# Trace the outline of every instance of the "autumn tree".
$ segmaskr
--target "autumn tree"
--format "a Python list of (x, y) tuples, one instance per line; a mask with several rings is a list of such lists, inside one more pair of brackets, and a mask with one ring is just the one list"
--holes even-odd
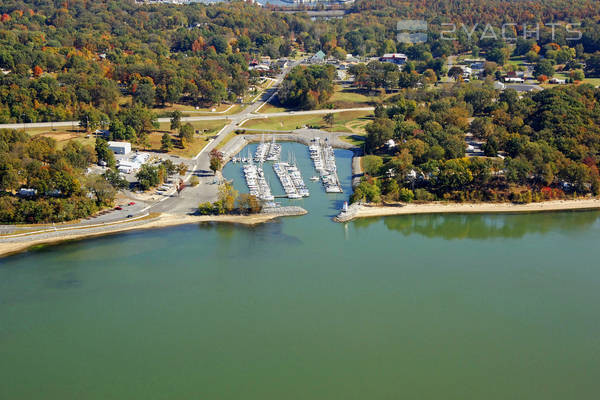
[(210, 160), (210, 168), (216, 175), (216, 171), (220, 170), (222, 168), (223, 160), (223, 154), (219, 151), (217, 149), (213, 149), (209, 154)]

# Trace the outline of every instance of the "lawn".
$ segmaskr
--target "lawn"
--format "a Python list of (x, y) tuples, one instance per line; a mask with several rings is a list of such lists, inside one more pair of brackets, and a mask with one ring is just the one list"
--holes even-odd
[(95, 142), (95, 138), (93, 136), (77, 127), (71, 128), (60, 127), (55, 129), (49, 128), (28, 128), (24, 131), (33, 137), (38, 135), (52, 138), (56, 140), (58, 149), (61, 149), (68, 141), (73, 140), (77, 141), (83, 144), (88, 144), (94, 146)]
[[(378, 99), (381, 99), (377, 96), (369, 96), (357, 89), (348, 87), (344, 87), (336, 84), (334, 93), (331, 98), (327, 101), (328, 104), (332, 104), (334, 109), (355, 108), (373, 106)], [(272, 102), (264, 105), (259, 111), (259, 113), (264, 114), (290, 111), (291, 109), (285, 107), (280, 104), (277, 97), (275, 97)]]
[(355, 133), (364, 133), (364, 126), (370, 122), (371, 118), (371, 111), (349, 111), (347, 112), (334, 113), (335, 117), (333, 127), (329, 127), (323, 119), (324, 115), (297, 115), (286, 117), (269, 118), (249, 120), (242, 127), (247, 128), (271, 130), (292, 130), (302, 128), (306, 126), (315, 127), (331, 131), (347, 131)]
[(372, 96), (368, 96), (357, 89), (345, 87), (336, 84), (335, 92), (328, 102), (333, 104), (335, 108), (339, 109), (346, 108), (368, 107), (373, 106), (378, 97)]
[(160, 151), (162, 137), (165, 132), (169, 133), (172, 139), (173, 147), (169, 152), (169, 154), (187, 158), (192, 158), (205, 147), (209, 139), (221, 130), (225, 126), (226, 121), (217, 120), (215, 121), (199, 121), (190, 123), (195, 129), (200, 131), (200, 134), (195, 135), (193, 142), (187, 144), (185, 148), (181, 148), (181, 141), (176, 132), (169, 129), (169, 123), (160, 124), (159, 130), (151, 132), (149, 136), (149, 147), (139, 146), (141, 147), (133, 146), (136, 148), (146, 151)]
[(358, 147), (362, 146), (364, 143), (366, 138), (362, 135), (354, 134), (355, 135), (342, 136), (338, 137), (342, 140)]
[(522, 56), (518, 56), (520, 57), (511, 57), (507, 62), (507, 64), (510, 64), (516, 66), (522, 66), (526, 61), (524, 57)]

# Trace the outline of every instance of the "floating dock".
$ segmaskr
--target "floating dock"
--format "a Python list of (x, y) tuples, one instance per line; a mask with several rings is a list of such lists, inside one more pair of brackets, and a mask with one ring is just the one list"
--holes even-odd
[(309, 147), (310, 156), (318, 173), (327, 193), (342, 193), (343, 191), (337, 173), (337, 166), (336, 166), (334, 149), (329, 143), (327, 139), (323, 140), (317, 137), (311, 143)]

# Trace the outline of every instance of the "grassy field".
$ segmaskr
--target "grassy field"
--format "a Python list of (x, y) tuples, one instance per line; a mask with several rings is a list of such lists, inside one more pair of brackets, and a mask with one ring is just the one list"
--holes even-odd
[[(159, 129), (149, 134), (149, 147), (133, 145), (134, 149), (149, 151), (160, 151), (162, 135), (165, 131), (171, 135), (174, 148), (168, 153), (184, 157), (193, 157), (203, 148), (210, 137), (222, 129), (227, 122), (223, 120), (216, 120), (214, 121), (204, 121), (190, 122), (195, 130), (201, 130), (200, 134), (196, 136), (194, 142), (188, 144), (185, 149), (181, 147), (181, 144), (176, 132), (170, 130), (169, 122), (160, 124)], [(36, 128), (26, 129), (27, 134), (34, 136), (39, 135), (56, 139), (59, 150), (69, 141), (74, 140), (84, 144), (95, 146), (95, 137), (77, 127), (73, 128), (67, 128), (61, 127), (54, 130), (50, 128)]]
[(146, 151), (160, 151), (162, 137), (165, 131), (170, 135), (174, 146), (169, 152), (169, 154), (187, 158), (193, 157), (206, 146), (208, 140), (225, 126), (226, 121), (216, 120), (218, 121), (199, 121), (190, 123), (195, 129), (201, 131), (200, 135), (195, 135), (193, 142), (187, 144), (185, 148), (182, 148), (180, 140), (176, 132), (169, 129), (169, 123), (161, 124), (159, 130), (151, 132), (149, 136), (149, 147), (139, 146), (141, 147), (134, 146), (134, 148)]
[(57, 146), (60, 150), (68, 141), (73, 140), (77, 141), (83, 144), (88, 144), (93, 146), (95, 142), (95, 137), (75, 126), (75, 128), (68, 128), (62, 127), (53, 129), (49, 128), (29, 128), (24, 131), (33, 137), (39, 135), (52, 138), (57, 141)]
[[(369, 96), (362, 92), (353, 88), (344, 87), (336, 84), (334, 93), (327, 103), (333, 104), (335, 110), (336, 109), (366, 107), (373, 106), (377, 100), (382, 100), (390, 96), (387, 95), (382, 99), (376, 96)], [(259, 111), (259, 113), (263, 114), (290, 111), (291, 109), (285, 107), (278, 103), (278, 99), (274, 98), (273, 102), (265, 104)]]
[(365, 141), (365, 136), (363, 135), (353, 134), (355, 135), (342, 136), (338, 137), (342, 140), (346, 142), (359, 147), (363, 145)]
[(368, 96), (360, 91), (352, 88), (347, 88), (337, 85), (334, 93), (329, 102), (333, 104), (335, 108), (341, 109), (342, 108), (352, 108), (373, 106), (378, 97), (372, 96)]
[(355, 133), (364, 133), (364, 126), (370, 122), (371, 118), (371, 112), (367, 111), (350, 111), (346, 112), (335, 113), (335, 117), (333, 127), (328, 126), (323, 119), (324, 115), (298, 115), (287, 117), (283, 117), (259, 119), (250, 120), (245, 123), (243, 127), (247, 128), (271, 130), (292, 130), (302, 128), (306, 126), (316, 127), (330, 131), (347, 131)]

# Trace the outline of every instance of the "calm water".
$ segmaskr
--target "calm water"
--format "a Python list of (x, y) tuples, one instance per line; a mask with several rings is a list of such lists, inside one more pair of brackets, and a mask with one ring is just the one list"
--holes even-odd
[[(371, 219), (343, 225), (328, 220), (347, 194), (332, 199), (311, 183), (312, 196), (299, 202), (312, 213), (251, 228), (227, 225), (203, 225), (130, 233), (57, 246), (0, 261), (0, 399), (545, 399), (591, 399), (600, 393), (600, 222), (598, 212), (489, 216), (412, 216)], [(303, 145), (284, 145), (297, 152), (306, 181), (313, 173)], [(349, 182), (349, 153), (338, 152), (339, 166), (347, 189)], [(228, 166), (225, 173), (243, 190), (239, 167)], [(273, 192), (279, 193), (276, 178), (272, 179)]]

